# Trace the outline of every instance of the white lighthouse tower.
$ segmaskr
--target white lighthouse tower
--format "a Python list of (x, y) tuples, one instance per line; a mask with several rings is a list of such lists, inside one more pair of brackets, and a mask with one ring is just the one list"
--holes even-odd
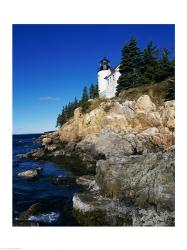
[(103, 58), (100, 62), (100, 67), (98, 73), (98, 85), (99, 93), (99, 97), (104, 98), (106, 98), (106, 96), (107, 82), (108, 82), (107, 79), (105, 79), (110, 73), (111, 72), (110, 69), (109, 60), (108, 60), (105, 58)]

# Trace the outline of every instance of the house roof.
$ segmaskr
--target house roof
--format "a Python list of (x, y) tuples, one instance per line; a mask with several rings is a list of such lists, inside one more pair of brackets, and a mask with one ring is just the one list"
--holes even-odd
[(110, 68), (111, 73), (107, 76), (103, 79), (107, 79), (115, 73), (117, 68), (120, 64), (119, 64), (113, 68)]

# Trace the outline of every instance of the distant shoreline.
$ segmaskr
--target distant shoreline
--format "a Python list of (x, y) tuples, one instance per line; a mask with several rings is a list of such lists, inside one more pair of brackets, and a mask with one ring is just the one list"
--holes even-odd
[(13, 136), (18, 135), (33, 135), (31, 134), (35, 135), (39, 135), (42, 134), (40, 135), (45, 134), (55, 132), (55, 130), (51, 131), (44, 132), (36, 133), (30, 133), (16, 134), (12, 134)]
[(46, 132), (42, 133), (32, 133), (18, 134), (12, 134), (13, 136), (24, 135), (38, 135), (46, 133)]

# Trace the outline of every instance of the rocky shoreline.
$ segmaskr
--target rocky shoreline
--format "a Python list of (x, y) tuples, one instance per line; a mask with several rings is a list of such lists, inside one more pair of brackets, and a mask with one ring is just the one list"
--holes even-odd
[(84, 191), (74, 195), (73, 200), (74, 215), (81, 225), (120, 226), (175, 226), (175, 201), (174, 197), (175, 191), (175, 171), (174, 136), (175, 122), (174, 117), (175, 101), (168, 101), (160, 105), (155, 105), (148, 95), (144, 95), (133, 101), (125, 100), (124, 102), (116, 99), (101, 102), (100, 104), (88, 113), (83, 113), (80, 107), (76, 109), (72, 118), (57, 131), (40, 136), (41, 147), (21, 157), (30, 157), (36, 160), (51, 160), (59, 162), (66, 162), (81, 174), (76, 180), (78, 184), (84, 186)]

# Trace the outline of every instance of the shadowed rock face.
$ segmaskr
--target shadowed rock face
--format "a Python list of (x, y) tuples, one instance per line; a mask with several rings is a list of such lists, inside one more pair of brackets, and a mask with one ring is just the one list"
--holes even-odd
[(165, 209), (156, 210), (154, 206), (147, 203), (142, 209), (137, 205), (135, 205), (132, 201), (128, 200), (123, 201), (118, 199), (111, 199), (105, 195), (101, 194), (100, 190), (95, 188), (96, 183), (93, 185), (94, 180), (93, 180), (92, 176), (84, 176), (78, 179), (78, 183), (86, 187), (86, 191), (74, 195), (73, 200), (74, 216), (78, 219), (79, 224), (89, 226), (174, 226), (175, 215), (173, 211), (169, 211)]
[[(79, 223), (83, 225), (92, 226), (128, 226), (132, 225), (132, 216), (130, 216), (130, 210), (128, 207), (124, 206), (126, 204), (120, 204), (119, 202), (115, 202), (108, 198), (106, 198), (96, 193), (84, 192), (85, 193), (76, 194), (73, 198), (74, 215), (75, 215), (78, 220)], [(119, 210), (121, 209), (122, 211)]]
[(73, 199), (74, 214), (78, 221), (81, 225), (92, 226), (174, 226), (175, 217), (174, 213), (166, 210), (162, 210), (157, 212), (153, 206), (148, 206), (145, 208), (140, 208), (137, 206), (128, 205), (126, 202), (113, 201), (115, 200), (104, 198), (103, 196), (99, 196), (92, 193), (88, 193), (84, 192), (86, 193), (76, 194)]
[(174, 182), (174, 154), (173, 149), (167, 152), (151, 153), (144, 155), (119, 158), (112, 157), (106, 160), (105, 161), (101, 160), (97, 162), (96, 182), (100, 188), (101, 192), (110, 197), (121, 200), (130, 199), (136, 203), (139, 207), (143, 207), (147, 203), (155, 205), (157, 210), (162, 209), (166, 209), (172, 211), (174, 210), (174, 195), (175, 191)]

